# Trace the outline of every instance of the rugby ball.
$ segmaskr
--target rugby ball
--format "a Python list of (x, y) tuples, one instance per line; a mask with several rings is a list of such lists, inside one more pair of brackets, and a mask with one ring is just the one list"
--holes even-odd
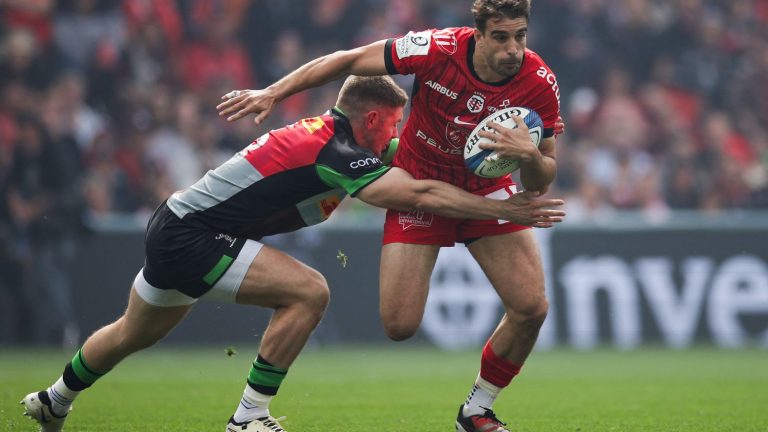
[(519, 168), (519, 161), (512, 159), (485, 159), (495, 154), (493, 150), (480, 149), (479, 144), (491, 141), (478, 135), (482, 129), (492, 133), (495, 131), (486, 125), (491, 121), (511, 129), (518, 128), (512, 116), (520, 116), (527, 126), (529, 134), (534, 145), (539, 146), (543, 133), (543, 124), (539, 115), (533, 110), (522, 107), (512, 107), (494, 112), (481, 121), (469, 135), (464, 148), (464, 162), (468, 169), (478, 176), (489, 178), (497, 178), (511, 173)]

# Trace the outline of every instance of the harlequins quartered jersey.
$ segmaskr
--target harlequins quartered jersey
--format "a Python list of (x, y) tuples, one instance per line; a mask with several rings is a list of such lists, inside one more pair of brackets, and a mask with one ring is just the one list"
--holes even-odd
[(211, 171), (189, 188), (174, 193), (168, 200), (168, 207), (185, 222), (200, 228), (258, 239), (264, 236), (291, 231), (326, 220), (347, 194), (354, 196), (360, 190), (383, 175), (388, 169), (374, 153), (360, 146), (355, 142), (350, 124), (342, 114), (334, 109), (319, 117), (304, 119), (286, 127), (264, 134), (221, 166)]
[(526, 49), (520, 71), (514, 76), (501, 82), (491, 83), (481, 81), (471, 64), (475, 48), (474, 29), (465, 27), (415, 32), (410, 32), (404, 36), (388, 40), (384, 55), (388, 74), (414, 74), (412, 108), (400, 139), (400, 144), (393, 165), (408, 168), (415, 159), (419, 161), (421, 173), (411, 172), (416, 178), (431, 178), (448, 182), (469, 190), (477, 190), (494, 185), (498, 179), (485, 179), (470, 173), (464, 166), (463, 151), (468, 135), (482, 119), (500, 109), (516, 106), (528, 107), (536, 111), (542, 119), (545, 130), (544, 137), (552, 136), (554, 124), (559, 116), (559, 88), (554, 74), (536, 53)]

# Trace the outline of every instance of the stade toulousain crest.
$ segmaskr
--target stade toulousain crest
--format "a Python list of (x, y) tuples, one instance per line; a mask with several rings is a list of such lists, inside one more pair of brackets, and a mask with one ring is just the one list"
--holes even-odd
[(484, 107), (485, 99), (483, 95), (478, 93), (474, 93), (467, 101), (467, 108), (470, 112), (474, 113), (478, 113), (482, 111)]

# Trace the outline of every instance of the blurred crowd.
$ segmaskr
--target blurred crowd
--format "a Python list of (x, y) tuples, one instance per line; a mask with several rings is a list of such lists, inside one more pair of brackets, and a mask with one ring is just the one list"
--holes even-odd
[[(232, 89), (263, 88), (308, 60), (320, 55), (425, 28), (472, 25), (469, 0), (6, 0), (0, 3), (0, 276), (0, 286), (28, 286), (12, 295), (27, 296), (44, 293), (54, 305), (47, 313), (69, 319), (72, 307), (64, 295), (66, 263), (73, 258), (76, 244), (94, 222), (122, 214), (141, 221), (173, 191), (187, 186), (270, 128), (323, 112), (335, 102), (337, 83), (284, 100), (265, 125), (257, 128), (249, 119), (227, 124), (215, 114), (220, 96)], [(621, 210), (637, 210), (658, 216), (677, 210), (768, 209), (768, 0), (534, 0), (528, 46), (542, 55), (558, 77), (566, 134), (558, 138), (558, 178), (551, 194), (567, 198), (570, 221), (593, 220)], [(397, 82), (410, 89), (412, 77), (401, 77)], [(76, 339), (76, 328), (63, 336)], [(54, 331), (41, 329), (40, 339)]]
[(606, 217), (616, 210), (639, 210), (662, 218), (671, 210), (695, 210), (714, 213), (723, 210), (768, 209), (768, 0), (621, 0), (535, 0), (529, 46), (540, 53), (557, 74), (562, 94), (562, 111), (569, 129), (558, 142), (558, 190), (569, 201), (569, 219)]

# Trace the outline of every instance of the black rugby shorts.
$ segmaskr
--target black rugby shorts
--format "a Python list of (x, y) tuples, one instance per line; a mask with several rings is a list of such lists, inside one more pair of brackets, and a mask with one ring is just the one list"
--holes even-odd
[(148, 283), (159, 289), (174, 289), (193, 298), (198, 298), (211, 289), (235, 260), (248, 238), (234, 236), (224, 233), (219, 233), (191, 226), (180, 219), (163, 202), (156, 210), (149, 222), (145, 239), (145, 249), (146, 255), (143, 274)]

